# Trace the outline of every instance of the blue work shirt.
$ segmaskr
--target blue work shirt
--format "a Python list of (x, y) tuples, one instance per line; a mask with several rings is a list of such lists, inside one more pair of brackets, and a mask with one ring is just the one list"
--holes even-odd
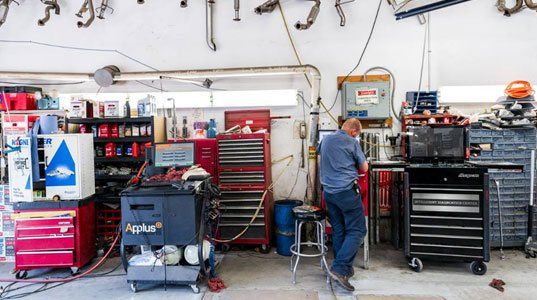
[(318, 152), (321, 156), (320, 169), (320, 180), (325, 192), (333, 194), (349, 190), (353, 187), (353, 183), (358, 177), (358, 167), (363, 164), (366, 160), (365, 156), (360, 146), (359, 141), (342, 130), (339, 130), (332, 134), (325, 136), (318, 147)]

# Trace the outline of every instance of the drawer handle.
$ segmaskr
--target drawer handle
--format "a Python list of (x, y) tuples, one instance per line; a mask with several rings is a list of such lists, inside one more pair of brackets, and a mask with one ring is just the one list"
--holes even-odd
[(67, 233), (69, 229), (69, 227), (66, 227), (64, 226), (60, 228), (60, 233)]

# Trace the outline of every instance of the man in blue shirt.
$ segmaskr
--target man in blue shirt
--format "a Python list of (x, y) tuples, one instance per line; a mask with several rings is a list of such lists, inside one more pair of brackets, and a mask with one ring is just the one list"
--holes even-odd
[(327, 207), (329, 220), (333, 230), (332, 236), (333, 242), (334, 260), (329, 271), (331, 277), (347, 290), (354, 291), (354, 287), (347, 280), (354, 275), (353, 262), (357, 252), (367, 232), (362, 201), (357, 186), (358, 172), (368, 172), (368, 164), (359, 143), (356, 138), (362, 130), (359, 119), (347, 119), (340, 130), (323, 138), (319, 146), (320, 162), (320, 178)]

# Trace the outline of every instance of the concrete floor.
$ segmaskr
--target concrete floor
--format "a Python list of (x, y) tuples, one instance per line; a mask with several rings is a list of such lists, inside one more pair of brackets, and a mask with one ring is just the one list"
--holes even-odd
[[(499, 251), (492, 252), (492, 260), (488, 265), (488, 273), (483, 276), (475, 276), (469, 272), (466, 264), (446, 264), (426, 262), (423, 272), (417, 273), (408, 270), (402, 252), (392, 250), (388, 245), (372, 248), (371, 268), (367, 270), (360, 269), (361, 261), (356, 259), (356, 275), (351, 281), (358, 289), (353, 293), (349, 293), (334, 285), (332, 290), (326, 283), (317, 261), (313, 259), (304, 260), (300, 266), (296, 286), (290, 282), (289, 259), (273, 253), (266, 255), (256, 253), (252, 251), (227, 253), (223, 259), (218, 271), (228, 287), (225, 291), (217, 294), (210, 293), (204, 284), (200, 294), (194, 295), (188, 287), (172, 286), (166, 291), (160, 286), (141, 286), (141, 291), (135, 294), (131, 293), (121, 267), (106, 277), (89, 278), (75, 281), (50, 290), (28, 296), (26, 299), (178, 299), (231, 300), (253, 299), (257, 300), (272, 299), (282, 300), (321, 299), (403, 299), (407, 300), (426, 299), (537, 299), (537, 259), (527, 260), (522, 252), (513, 250), (506, 252), (506, 260), (499, 260)], [(494, 278), (502, 278), (506, 283), (505, 292), (501, 293), (487, 285)], [(0, 264), (0, 273), (2, 278), (12, 278), (11, 271), (13, 264)], [(103, 273), (119, 264), (119, 259), (115, 258), (108, 262), (96, 272)], [(68, 271), (55, 271), (44, 276), (60, 277), (69, 275)], [(15, 293), (29, 291), (40, 287), (35, 285), (16, 291)], [(31, 271), (28, 277), (43, 276), (37, 271)]]

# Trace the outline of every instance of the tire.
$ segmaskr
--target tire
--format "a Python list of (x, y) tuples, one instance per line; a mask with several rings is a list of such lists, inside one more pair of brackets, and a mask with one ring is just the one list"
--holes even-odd
[(409, 261), (408, 266), (409, 264), (409, 268), (415, 272), (419, 273), (420, 272), (423, 270), (423, 265), (422, 261), (418, 258), (411, 258)]
[(25, 279), (27, 277), (28, 273), (26, 270), (22, 270), (15, 273), (15, 275), (16, 279)]
[(139, 292), (138, 291), (138, 283), (136, 282), (132, 282), (134, 283), (131, 283), (130, 287), (132, 292), (135, 293)]
[(470, 265), (470, 270), (471, 270), (473, 274), (477, 275), (481, 275), (479, 276), (486, 274), (487, 270), (487, 267), (485, 263), (481, 261), (473, 261)]

